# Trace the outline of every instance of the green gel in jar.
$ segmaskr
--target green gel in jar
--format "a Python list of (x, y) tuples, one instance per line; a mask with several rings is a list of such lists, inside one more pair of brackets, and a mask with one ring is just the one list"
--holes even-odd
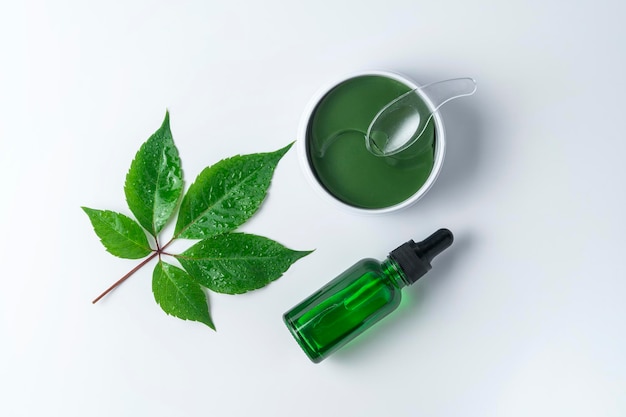
[[(333, 88), (323, 96), (315, 108), (308, 123), (306, 134), (307, 158), (317, 180), (327, 191), (337, 199), (351, 206), (366, 209), (379, 209), (394, 206), (410, 198), (425, 184), (433, 168), (435, 157), (436, 136), (434, 119), (430, 121), (422, 137), (407, 149), (395, 155), (386, 157), (376, 156), (367, 150), (364, 134), (378, 111), (390, 102), (413, 88), (397, 80), (381, 75), (363, 75), (346, 80)], [(431, 113), (425, 102), (419, 102), (419, 112), (425, 114)]]

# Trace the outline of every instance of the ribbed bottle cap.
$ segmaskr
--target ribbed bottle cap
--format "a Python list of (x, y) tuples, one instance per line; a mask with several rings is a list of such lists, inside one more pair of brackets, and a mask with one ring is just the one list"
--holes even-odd
[(420, 242), (416, 243), (412, 240), (405, 243), (390, 253), (390, 258), (396, 261), (405, 274), (407, 279), (410, 284), (414, 283), (431, 269), (431, 263), (434, 258), (452, 244), (454, 239), (451, 231), (447, 229), (440, 229), (428, 237)]

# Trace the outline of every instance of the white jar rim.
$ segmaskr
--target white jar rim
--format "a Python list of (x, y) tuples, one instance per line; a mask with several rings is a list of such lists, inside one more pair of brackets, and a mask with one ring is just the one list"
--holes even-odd
[[(402, 83), (413, 89), (420, 86), (409, 78), (401, 74), (395, 72), (379, 70), (372, 70), (353, 73), (339, 78), (318, 91), (307, 104), (299, 123), (296, 146), (300, 165), (307, 180), (322, 198), (335, 206), (353, 213), (362, 214), (384, 214), (394, 212), (413, 205), (432, 187), (441, 170), (445, 153), (445, 132), (443, 122), (439, 112), (433, 112), (436, 136), (435, 144), (434, 163), (432, 169), (424, 184), (412, 195), (404, 201), (388, 207), (372, 209), (357, 207), (342, 201), (330, 193), (320, 182), (317, 177), (308, 157), (307, 134), (308, 126), (317, 106), (326, 94), (339, 85), (353, 78), (371, 75), (386, 77)], [(420, 96), (430, 109), (434, 108), (432, 101), (418, 90)]]

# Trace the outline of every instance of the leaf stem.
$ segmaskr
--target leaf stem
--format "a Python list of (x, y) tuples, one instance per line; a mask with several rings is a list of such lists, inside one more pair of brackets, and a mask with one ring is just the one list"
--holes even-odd
[(150, 256), (140, 263), (111, 286), (91, 302), (94, 304), (98, 302), (102, 298), (122, 283), (136, 272), (154, 258), (162, 252), (160, 250), (153, 252)]
[(173, 237), (175, 238), (170, 239), (166, 244), (160, 247), (157, 239), (155, 237), (157, 248), (149, 257), (145, 259), (130, 271), (117, 281), (101, 294), (96, 298), (92, 301), (92, 305), (96, 303), (106, 295), (122, 283), (140, 269), (153, 259), (159, 255), (159, 260), (162, 253), (163, 254), (174, 256), (164, 252), (164, 250), (177, 238)]
[(162, 253), (163, 253), (164, 249), (165, 249), (177, 238), (175, 237), (174, 237), (170, 239), (166, 244), (159, 248), (159, 252)]

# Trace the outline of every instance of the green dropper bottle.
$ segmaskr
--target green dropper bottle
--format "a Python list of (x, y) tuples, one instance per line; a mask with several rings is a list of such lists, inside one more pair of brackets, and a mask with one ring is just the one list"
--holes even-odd
[(414, 283), (431, 269), (431, 262), (433, 258), (451, 245), (453, 241), (453, 234), (448, 229), (440, 229), (418, 244), (411, 240), (394, 250), (382, 263), (373, 259), (362, 259), (309, 297), (283, 315), (285, 323), (301, 347), (313, 362), (318, 363), (335, 351), (368, 329), (374, 324), (397, 308), (401, 299), (401, 288)]

